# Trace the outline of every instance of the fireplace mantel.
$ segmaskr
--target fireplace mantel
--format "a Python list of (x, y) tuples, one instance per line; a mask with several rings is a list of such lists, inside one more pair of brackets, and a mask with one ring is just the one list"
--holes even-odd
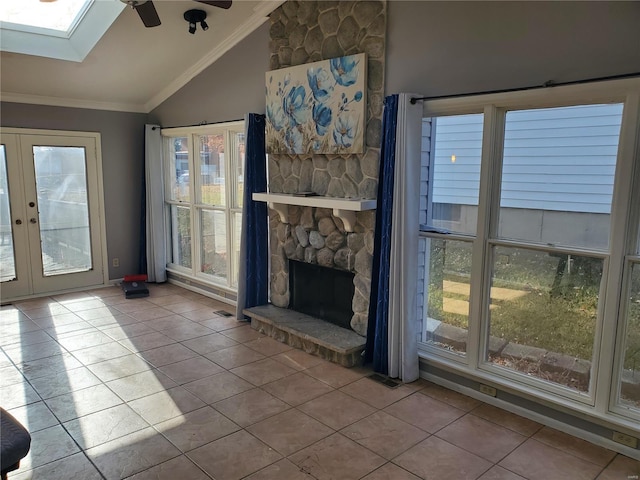
[(288, 206), (290, 205), (329, 208), (333, 210), (333, 215), (341, 219), (347, 232), (353, 232), (355, 226), (356, 220), (355, 212), (359, 211), (372, 210), (376, 209), (376, 200), (364, 199), (350, 199), (321, 196), (302, 196), (291, 194), (259, 193), (254, 193), (252, 197), (255, 201), (267, 202), (268, 206), (279, 214), (280, 221), (284, 223), (289, 223), (289, 217)]

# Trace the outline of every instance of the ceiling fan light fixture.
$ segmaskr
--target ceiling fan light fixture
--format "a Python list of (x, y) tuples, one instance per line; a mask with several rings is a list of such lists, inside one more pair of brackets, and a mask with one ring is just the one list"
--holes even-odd
[(205, 20), (207, 15), (205, 11), (197, 9), (192, 9), (184, 12), (184, 18), (189, 24), (189, 33), (194, 34), (197, 28), (196, 24), (200, 23), (202, 29), (207, 31), (208, 26)]

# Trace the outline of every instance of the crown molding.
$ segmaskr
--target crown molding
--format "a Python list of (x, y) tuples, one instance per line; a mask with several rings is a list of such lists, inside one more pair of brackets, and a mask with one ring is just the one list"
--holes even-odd
[(98, 101), (56, 97), (43, 96), (8, 92), (0, 92), (0, 101), (5, 102), (10, 102), (74, 108), (115, 111), (137, 113), (148, 113), (144, 105), (110, 102), (104, 102)]
[(199, 61), (174, 80), (157, 94), (152, 97), (145, 105), (146, 113), (150, 112), (175, 93), (204, 70), (220, 58), (251, 33), (268, 20), (268, 15), (274, 10), (282, 4), (286, 0), (270, 0), (262, 2), (254, 8), (254, 14), (242, 24), (237, 29), (220, 44), (206, 55)]

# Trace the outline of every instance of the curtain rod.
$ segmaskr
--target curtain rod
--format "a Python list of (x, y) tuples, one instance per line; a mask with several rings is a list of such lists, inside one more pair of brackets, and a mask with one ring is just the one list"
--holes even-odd
[(218, 122), (206, 122), (204, 121), (197, 124), (187, 125), (183, 125), (167, 127), (159, 126), (154, 126), (153, 125), (152, 130), (159, 128), (163, 129), (168, 128), (183, 128), (192, 127), (203, 126), (220, 124), (225, 123), (235, 122), (245, 120), (242, 118), (240, 119), (230, 120)]
[(550, 80), (541, 85), (506, 89), (485, 91), (427, 97), (412, 97), (409, 103), (414, 104), (419, 101), (469, 97), (470, 96), (474, 96), (522, 91), (541, 89), (562, 86), (574, 85), (612, 80), (640, 77), (640, 72), (634, 72), (625, 74), (610, 76), (563, 82), (555, 82)]

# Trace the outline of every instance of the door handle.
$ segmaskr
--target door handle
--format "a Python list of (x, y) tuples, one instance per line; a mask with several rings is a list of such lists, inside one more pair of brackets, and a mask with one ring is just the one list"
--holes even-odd
[(35, 202), (29, 202), (29, 207), (35, 207)]
[(16, 219), (15, 223), (17, 224), (15, 225), (20, 225), (22, 224), (22, 220), (20, 219)]
[(36, 222), (37, 222), (35, 218), (31, 218), (30, 221), (31, 224), (36, 224)]

